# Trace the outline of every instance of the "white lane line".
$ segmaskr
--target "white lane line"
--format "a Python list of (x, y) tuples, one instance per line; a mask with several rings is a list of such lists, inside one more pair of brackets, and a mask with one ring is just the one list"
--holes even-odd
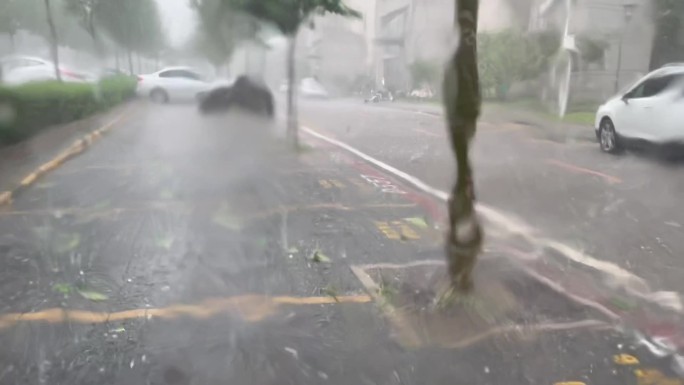
[[(490, 206), (477, 202), (477, 211), (489, 221), (505, 229), (510, 233), (522, 236), (528, 241), (538, 246), (552, 249), (573, 262), (592, 268), (609, 276), (609, 284), (614, 287), (622, 287), (630, 293), (638, 297), (657, 303), (662, 306), (681, 312), (683, 308), (681, 299), (677, 293), (671, 292), (664, 292), (653, 293), (645, 280), (613, 263), (594, 258), (561, 242), (536, 236), (536, 231), (529, 226)], [(449, 196), (447, 192), (434, 188), (421, 180), (358, 150), (348, 144), (321, 134), (310, 128), (302, 126), (302, 131), (314, 137), (336, 146), (364, 160), (389, 173), (418, 189), (436, 198), (446, 202)], [(659, 301), (660, 296), (664, 293), (668, 294), (669, 301)]]

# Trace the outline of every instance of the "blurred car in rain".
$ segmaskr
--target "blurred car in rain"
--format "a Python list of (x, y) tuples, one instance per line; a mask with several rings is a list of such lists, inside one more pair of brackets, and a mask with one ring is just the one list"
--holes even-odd
[(684, 148), (684, 64), (670, 64), (653, 71), (646, 75), (624, 91), (619, 93), (600, 106), (596, 114), (594, 128), (601, 150), (605, 152), (615, 153), (631, 143), (638, 142), (658, 145), (673, 146)]
[(138, 75), (138, 80), (137, 91), (138, 95), (149, 97), (153, 101), (159, 103), (165, 103), (170, 101), (191, 100), (199, 100), (216, 84), (208, 82), (201, 77), (199, 73), (188, 67), (168, 67), (159, 71), (150, 74)]
[(202, 113), (206, 114), (229, 111), (232, 107), (238, 107), (246, 110), (258, 115), (273, 118), (275, 113), (273, 96), (270, 90), (262, 80), (251, 78), (247, 76), (241, 76), (231, 85), (224, 85), (215, 87), (205, 94), (201, 96), (199, 108)]
[[(55, 80), (57, 79), (53, 63), (49, 61), (36, 57), (24, 56), (11, 56), (0, 59), (0, 71), (2, 82), (8, 85), (19, 85), (32, 82)], [(82, 83), (91, 82), (95, 81), (95, 76), (82, 71), (74, 70), (60, 64), (59, 69), (62, 81)]]

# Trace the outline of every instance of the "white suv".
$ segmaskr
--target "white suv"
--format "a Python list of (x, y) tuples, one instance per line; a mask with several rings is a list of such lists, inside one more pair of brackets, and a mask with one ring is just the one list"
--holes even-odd
[(601, 150), (612, 153), (618, 152), (622, 147), (632, 141), (640, 141), (660, 145), (684, 145), (684, 64), (670, 64), (650, 73), (619, 94), (610, 99), (598, 109), (594, 126)]

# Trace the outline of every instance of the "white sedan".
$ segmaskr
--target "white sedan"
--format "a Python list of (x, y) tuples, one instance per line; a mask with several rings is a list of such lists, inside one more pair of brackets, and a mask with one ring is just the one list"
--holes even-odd
[(672, 64), (653, 71), (619, 94), (610, 99), (598, 109), (594, 126), (601, 150), (612, 153), (618, 152), (626, 145), (633, 141), (644, 142), (659, 145), (684, 145), (684, 64)]
[(215, 85), (204, 80), (198, 73), (187, 67), (170, 67), (154, 73), (138, 76), (137, 93), (142, 96), (148, 96), (154, 101), (160, 103), (165, 103), (172, 100), (198, 100)]
[[(56, 80), (55, 68), (53, 63), (40, 58), (27, 56), (11, 56), (0, 59), (0, 70), (2, 74), (2, 83), (9, 85), (19, 85), (32, 82)], [(87, 82), (91, 82), (95, 80), (93, 75), (67, 68), (63, 66), (59, 66), (59, 70), (62, 80), (66, 82), (76, 82), (80, 83)]]

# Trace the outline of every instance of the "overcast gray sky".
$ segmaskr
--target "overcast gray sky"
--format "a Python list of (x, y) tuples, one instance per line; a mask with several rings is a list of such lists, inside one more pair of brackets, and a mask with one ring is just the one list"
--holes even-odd
[(157, 0), (162, 16), (165, 28), (169, 36), (172, 45), (177, 46), (186, 41), (194, 29), (195, 25), (195, 20), (194, 15), (188, 4), (189, 0)]

